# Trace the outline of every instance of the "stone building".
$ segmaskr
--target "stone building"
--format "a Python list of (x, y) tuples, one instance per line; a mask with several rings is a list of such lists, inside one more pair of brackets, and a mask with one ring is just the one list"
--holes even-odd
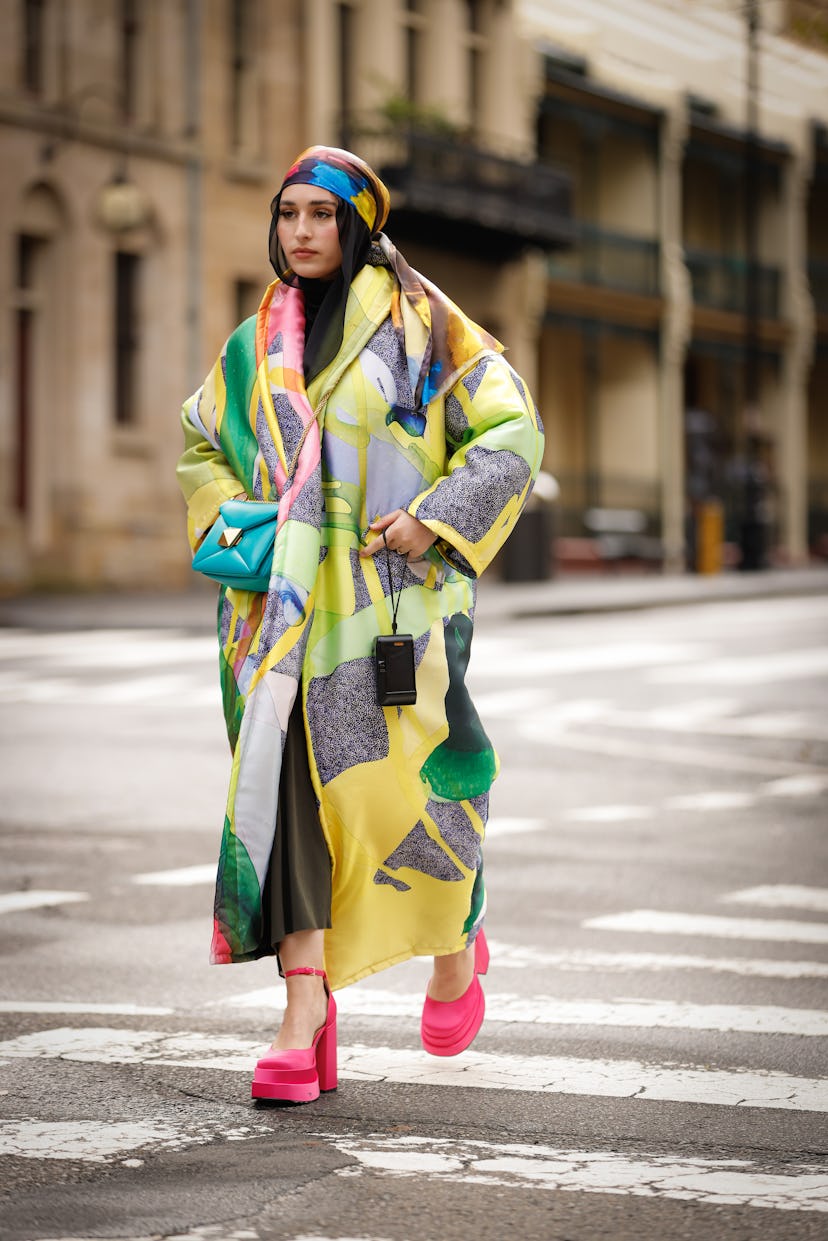
[[(300, 5), (188, 0), (6, 0), (0, 8), (0, 136), (4, 172), (0, 187), (0, 285), (7, 310), (1, 321), (0, 576), (7, 588), (38, 584), (73, 586), (167, 586), (186, 582), (186, 550), (182, 542), (182, 508), (173, 473), (182, 438), (176, 412), (203, 374), (233, 323), (252, 308), (269, 275), (265, 247), (274, 174), (303, 140), (299, 112)], [(264, 21), (266, 8), (278, 11), (278, 22)]]
[[(174, 467), (181, 441), (177, 415), (183, 398), (198, 385), (231, 327), (254, 309), (271, 274), (266, 253), (270, 200), (291, 157), (311, 142), (349, 143), (379, 168), (392, 190), (391, 234), (409, 258), (503, 340), (533, 388), (549, 432), (545, 465), (562, 486), (556, 519), (562, 550), (601, 550), (588, 515), (635, 515), (660, 564), (678, 569), (691, 545), (698, 496), (724, 500), (727, 544), (739, 552), (740, 465), (763, 466), (762, 513), (777, 554), (798, 561), (828, 533), (828, 437), (824, 408), (828, 361), (828, 142), (827, 58), (811, 45), (822, 29), (806, 5), (762, 4), (758, 137), (752, 140), (745, 109), (744, 7), (720, 0), (355, 0), (6, 0), (0, 7), (0, 291), (0, 590), (50, 586), (177, 587), (190, 581)], [(745, 153), (754, 156), (756, 262), (746, 264)], [(746, 349), (759, 377), (757, 408), (745, 409)], [(784, 31), (793, 14), (809, 43), (793, 42)], [(744, 314), (747, 287), (757, 289), (756, 311)]]
[[(828, 552), (827, 315), (828, 175), (828, 13), (824, 5), (716, 0), (522, 0), (523, 29), (542, 59), (538, 148), (540, 159), (563, 162), (573, 177), (576, 245), (549, 261), (539, 394), (561, 487), (560, 524), (567, 536), (585, 534), (584, 513), (607, 507), (646, 514), (666, 564), (676, 566), (698, 551), (696, 521), (715, 505), (723, 516), (721, 536), (731, 563), (802, 562), (811, 551)], [(748, 28), (751, 11), (758, 20), (754, 37)]]

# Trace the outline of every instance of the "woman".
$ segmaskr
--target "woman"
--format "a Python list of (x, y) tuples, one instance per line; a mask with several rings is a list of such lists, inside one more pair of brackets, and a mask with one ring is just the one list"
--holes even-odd
[[(487, 566), (516, 522), (541, 462), (543, 432), (529, 395), (495, 341), (409, 265), (381, 231), (389, 210), (388, 189), (360, 158), (337, 148), (313, 147), (296, 159), (272, 205), (270, 258), (278, 277), (267, 289), (257, 315), (235, 329), (205, 384), (183, 406), (186, 449), (179, 465), (192, 548), (197, 547), (229, 497), (279, 501), (277, 533), (268, 593), (221, 588), (218, 611), (223, 702), (233, 759), (216, 894), (212, 961), (237, 962), (278, 954), (288, 1000), (279, 1036), (255, 1070), (253, 1097), (305, 1102), (336, 1086), (334, 989), (416, 955), (435, 957), (420, 1030), (427, 1051), (450, 1056), (470, 1045), (483, 1019), (484, 1000), (477, 976), (487, 968), (481, 847), (497, 760), (465, 688), (477, 575)], [(413, 636), (417, 703), (399, 706), (378, 705), (373, 641), (397, 630)]]

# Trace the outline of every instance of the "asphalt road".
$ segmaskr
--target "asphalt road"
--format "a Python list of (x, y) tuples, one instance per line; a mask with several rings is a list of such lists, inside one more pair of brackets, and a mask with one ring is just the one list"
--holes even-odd
[(828, 599), (817, 596), (713, 603), (571, 617), (481, 619), (471, 660), (476, 702), (502, 757), (486, 851), (492, 965), (486, 981), (488, 1019), (472, 1050), (456, 1060), (432, 1060), (418, 1046), (419, 1011), (429, 963), (411, 962), (340, 993), (340, 1089), (306, 1108), (268, 1108), (249, 1101), (249, 1072), (278, 1024), (279, 985), (271, 964), (210, 968), (211, 884), (229, 766), (217, 698), (213, 641), (205, 631), (154, 628), (53, 632), (45, 625), (0, 629), (0, 962), (0, 1237), (15, 1241), (72, 1238), (146, 1238), (416, 1241), (751, 1239), (796, 1241), (827, 1236), (828, 869), (826, 862)]

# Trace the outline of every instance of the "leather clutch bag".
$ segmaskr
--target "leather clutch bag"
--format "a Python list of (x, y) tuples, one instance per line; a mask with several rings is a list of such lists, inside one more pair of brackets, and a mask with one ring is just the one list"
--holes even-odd
[(218, 516), (195, 553), (192, 563), (193, 569), (222, 584), (240, 590), (267, 592), (272, 562), (279, 503), (247, 500), (228, 500), (221, 504)]

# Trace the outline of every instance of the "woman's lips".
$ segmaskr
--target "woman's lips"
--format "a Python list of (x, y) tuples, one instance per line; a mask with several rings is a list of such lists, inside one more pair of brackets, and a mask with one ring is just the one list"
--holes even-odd
[(293, 252), (293, 257), (296, 258), (302, 259), (314, 257), (316, 252), (312, 250), (298, 249)]

